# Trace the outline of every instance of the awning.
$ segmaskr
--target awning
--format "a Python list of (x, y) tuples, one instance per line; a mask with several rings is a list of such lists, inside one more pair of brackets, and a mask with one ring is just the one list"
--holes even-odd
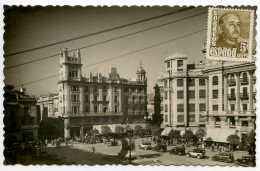
[(168, 136), (168, 134), (174, 129), (171, 127), (167, 127), (162, 131), (161, 136)]
[(211, 137), (213, 141), (217, 142), (230, 143), (227, 141), (227, 137), (231, 135), (234, 135), (236, 131), (235, 129), (221, 128), (207, 128), (207, 138)]

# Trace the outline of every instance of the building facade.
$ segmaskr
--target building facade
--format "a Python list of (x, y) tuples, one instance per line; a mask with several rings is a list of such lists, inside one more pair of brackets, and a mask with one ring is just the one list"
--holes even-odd
[(242, 144), (244, 144), (245, 139), (249, 132), (253, 129), (255, 129), (255, 120), (256, 116), (255, 109), (256, 111), (255, 102), (256, 104), (255, 98), (256, 92), (255, 85), (256, 77), (254, 74), (256, 67), (254, 62), (250, 63), (219, 62), (213, 61), (207, 63), (204, 68), (203, 72), (207, 77), (207, 108), (204, 116), (208, 117), (207, 118), (207, 128), (208, 136), (217, 141), (226, 142), (229, 135), (234, 134), (238, 135), (241, 139)]
[(5, 128), (4, 126), (5, 134), (4, 133), (5, 141), (5, 145), (12, 145), (12, 143), (25, 142), (33, 141), (38, 139), (38, 131), (40, 119), (40, 113), (39, 109), (36, 105), (36, 97), (27, 95), (24, 88), (21, 88), (20, 91), (14, 90), (14, 86), (10, 85), (6, 85), (4, 89), (5, 90), (4, 99), (5, 97), (4, 104), (4, 122)]
[(58, 84), (59, 88), (59, 114), (64, 118), (65, 136), (67, 138), (71, 136), (83, 136), (86, 132), (94, 126), (100, 125), (127, 124), (145, 124), (144, 118), (147, 117), (147, 79), (145, 70), (140, 66), (136, 73), (137, 79), (132, 80), (121, 78), (117, 72), (116, 68), (112, 68), (108, 77), (103, 76), (99, 73), (95, 74), (90, 73), (88, 78), (82, 76), (82, 70), (81, 55), (79, 49), (76, 53), (68, 54), (67, 49), (62, 49), (60, 57), (60, 76)]
[(183, 131), (183, 128), (189, 128), (195, 132), (198, 128), (202, 127), (206, 128), (207, 133), (207, 137), (211, 137), (215, 142), (227, 142), (227, 137), (232, 134), (238, 135), (241, 139), (242, 144), (250, 131), (255, 128), (255, 97), (256, 93), (255, 86), (255, 82), (256, 78), (254, 74), (256, 67), (254, 62), (250, 63), (219, 62), (215, 61), (206, 61), (206, 63), (194, 64), (187, 64), (187, 54), (174, 54), (165, 58), (165, 64), (163, 72), (161, 72), (156, 84), (160, 87), (161, 99), (161, 106), (164, 116), (163, 124), (167, 126), (176, 128)]
[(50, 94), (42, 95), (37, 99), (37, 105), (41, 106), (40, 107), (41, 115), (41, 120), (42, 120), (48, 117), (55, 118), (61, 117), (61, 114), (60, 116), (58, 111), (59, 107), (59, 98), (58, 94), (52, 94), (48, 93)]
[(206, 87), (205, 83), (206, 77), (202, 72), (204, 65), (203, 63), (197, 64), (187, 64), (187, 54), (176, 53), (166, 57), (164, 63), (165, 61), (164, 71), (160, 75), (157, 81), (157, 85), (160, 87), (161, 93), (161, 109), (165, 118), (163, 122), (164, 126), (169, 126), (177, 128), (183, 131), (188, 127), (192, 129), (196, 129), (200, 127), (205, 127), (206, 121), (205, 123), (204, 117), (201, 116), (202, 112), (206, 110)]

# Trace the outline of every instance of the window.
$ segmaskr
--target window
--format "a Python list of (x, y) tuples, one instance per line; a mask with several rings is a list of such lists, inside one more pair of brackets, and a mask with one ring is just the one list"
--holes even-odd
[(138, 93), (141, 93), (142, 92), (142, 88), (138, 88)]
[(206, 91), (204, 90), (199, 90), (199, 97), (201, 98), (205, 98), (206, 96)]
[(166, 121), (164, 122), (168, 122), (168, 115), (163, 115), (165, 116), (164, 120)]
[(129, 88), (128, 87), (124, 87), (124, 92), (129, 92)]
[(98, 106), (94, 106), (94, 112), (97, 113), (98, 111)]
[(85, 101), (88, 102), (89, 100), (89, 96), (87, 95), (85, 95)]
[(78, 111), (79, 107), (77, 106), (72, 106), (72, 113), (76, 114), (77, 112), (78, 114), (79, 109)]
[(114, 87), (114, 92), (117, 92), (118, 91), (117, 87)]
[(189, 91), (189, 98), (195, 98), (195, 92), (196, 91), (193, 90)]
[(218, 85), (218, 76), (214, 76), (212, 80), (213, 80), (212, 85)]
[(167, 68), (170, 68), (170, 62), (167, 62)]
[(195, 112), (195, 104), (189, 104), (189, 112)]
[(204, 104), (199, 104), (199, 111), (205, 111), (206, 109), (206, 104), (202, 103)]
[(243, 87), (243, 97), (247, 97), (247, 87)]
[(161, 106), (161, 111), (164, 111), (164, 106)]
[(183, 85), (183, 79), (177, 79), (177, 85), (178, 87), (182, 87)]
[(71, 86), (71, 91), (78, 91), (79, 89), (79, 87), (77, 86)]
[(235, 111), (235, 104), (230, 104), (230, 109), (231, 111)]
[(199, 78), (199, 86), (205, 86), (205, 79), (203, 78)]
[(183, 99), (183, 91), (177, 91), (177, 99)]
[(94, 86), (93, 91), (93, 92), (97, 92), (98, 90), (97, 86)]
[(107, 87), (103, 87), (102, 91), (105, 92), (107, 92)]
[(220, 125), (221, 124), (220, 117), (215, 117), (215, 125)]
[(79, 99), (78, 95), (72, 95), (71, 97), (71, 101), (74, 102), (78, 102), (79, 100)]
[(184, 115), (178, 115), (177, 118), (177, 122), (184, 122)]
[(94, 101), (98, 101), (98, 96), (96, 94), (94, 97)]
[(118, 96), (114, 96), (114, 102), (118, 102)]
[(189, 85), (190, 87), (194, 87), (195, 85), (195, 79), (189, 79)]
[(106, 113), (107, 111), (107, 107), (105, 105), (103, 108), (103, 112)]
[(88, 92), (89, 91), (89, 87), (87, 86), (85, 86), (85, 91)]
[(103, 101), (108, 101), (106, 99), (106, 95), (103, 95)]
[(77, 78), (78, 76), (78, 71), (69, 71), (69, 78)]
[(183, 60), (178, 60), (177, 63), (177, 67), (183, 67)]
[(177, 104), (177, 112), (184, 112), (184, 104)]
[(167, 87), (167, 80), (165, 80), (164, 83), (164, 87)]
[(213, 111), (218, 111), (218, 105), (213, 105), (212, 108), (213, 106)]
[(168, 105), (166, 103), (165, 108), (165, 112), (168, 112)]
[(231, 90), (231, 97), (235, 97), (235, 89), (233, 87)]
[(86, 112), (89, 112), (89, 106), (85, 106)]
[(218, 90), (213, 90), (213, 95), (212, 93), (213, 97), (211, 98), (215, 99), (218, 99)]
[(195, 122), (195, 114), (190, 114), (189, 117), (189, 122)]
[(164, 94), (164, 99), (167, 99), (168, 98), (168, 94), (167, 90)]
[(243, 111), (247, 111), (247, 104), (242, 104), (243, 110)]
[(242, 80), (243, 82), (247, 82), (247, 73), (244, 72), (242, 75)]
[(118, 112), (118, 106), (115, 106), (115, 112)]

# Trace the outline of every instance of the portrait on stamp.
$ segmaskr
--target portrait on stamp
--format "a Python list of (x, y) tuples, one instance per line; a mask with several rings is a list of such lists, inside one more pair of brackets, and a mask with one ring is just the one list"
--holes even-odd
[(207, 59), (222, 60), (247, 61), (251, 61), (252, 49), (252, 35), (254, 11), (252, 10), (246, 10), (218, 8), (209, 8), (208, 25), (207, 51)]

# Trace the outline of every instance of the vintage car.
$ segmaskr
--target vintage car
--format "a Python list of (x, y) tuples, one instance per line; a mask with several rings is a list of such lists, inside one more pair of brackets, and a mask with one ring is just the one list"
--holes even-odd
[(222, 152), (218, 154), (215, 154), (212, 158), (212, 160), (216, 161), (220, 161), (224, 162), (231, 163), (234, 161), (234, 154), (232, 153), (226, 152)]
[(191, 149), (193, 150), (189, 150), (187, 154), (187, 157), (195, 157), (199, 159), (205, 158), (205, 150), (203, 149)]
[(237, 159), (236, 164), (237, 165), (247, 167), (255, 167), (256, 165), (256, 163), (255, 156), (243, 156), (242, 159)]
[(176, 146), (178, 147), (175, 147), (169, 151), (170, 154), (179, 155), (185, 155), (186, 154), (185, 151), (185, 147), (180, 146)]
[(152, 149), (151, 142), (144, 142), (140, 144), (137, 146), (139, 149), (151, 150)]
[(116, 140), (112, 139), (110, 139), (107, 143), (108, 146), (117, 146), (118, 144)]
[(159, 152), (167, 152), (167, 145), (163, 144), (157, 144), (154, 148), (153, 146), (153, 150)]

